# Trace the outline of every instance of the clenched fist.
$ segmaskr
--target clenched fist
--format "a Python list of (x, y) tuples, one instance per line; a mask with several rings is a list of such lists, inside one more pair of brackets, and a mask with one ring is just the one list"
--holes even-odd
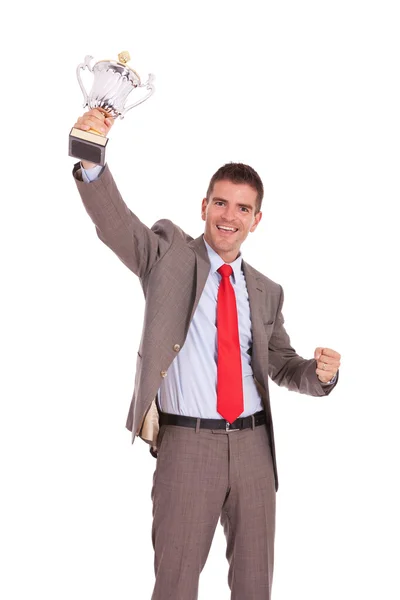
[(341, 355), (337, 352), (329, 348), (325, 348), (317, 347), (314, 354), (314, 357), (317, 361), (317, 367), (316, 371), (317, 375), (321, 382), (326, 383), (330, 381), (336, 374), (339, 368), (340, 364)]

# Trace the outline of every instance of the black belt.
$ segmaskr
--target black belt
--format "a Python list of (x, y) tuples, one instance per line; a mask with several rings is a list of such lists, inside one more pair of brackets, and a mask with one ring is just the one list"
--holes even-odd
[(231, 424), (227, 421), (223, 419), (198, 419), (195, 417), (190, 417), (160, 412), (159, 413), (159, 421), (160, 427), (163, 425), (175, 425), (196, 428), (197, 426), (197, 421), (199, 421), (199, 429), (222, 429), (227, 431), (240, 430), (252, 427), (254, 422), (254, 426), (264, 425), (266, 422), (266, 418), (265, 411), (263, 410), (247, 417), (238, 418)]

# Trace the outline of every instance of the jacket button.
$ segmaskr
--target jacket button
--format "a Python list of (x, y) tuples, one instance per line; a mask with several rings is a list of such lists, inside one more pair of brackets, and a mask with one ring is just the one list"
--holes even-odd
[(165, 371), (161, 371), (161, 377), (165, 378), (167, 376), (167, 372)]
[(179, 344), (175, 344), (173, 348), (175, 352), (179, 352), (180, 350), (180, 346)]

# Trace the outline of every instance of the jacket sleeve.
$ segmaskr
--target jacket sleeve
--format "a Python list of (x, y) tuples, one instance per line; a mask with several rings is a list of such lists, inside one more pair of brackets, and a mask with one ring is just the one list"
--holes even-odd
[(284, 300), (284, 293), (281, 285), (281, 294), (274, 328), (269, 343), (268, 354), (269, 358), (268, 373), (272, 380), (278, 385), (288, 388), (289, 390), (313, 396), (324, 396), (329, 394), (337, 384), (339, 377), (339, 370), (336, 375), (336, 379), (333, 383), (328, 385), (321, 382), (316, 374), (317, 362), (315, 359), (306, 359), (298, 355), (295, 350), (291, 345), (289, 336), (286, 331), (284, 325), (284, 317), (282, 312), (282, 308)]
[(125, 203), (120, 194), (109, 169), (107, 164), (99, 177), (99, 178), (89, 183), (85, 183), (82, 179), (81, 164), (76, 163), (73, 170), (73, 175), (84, 206), (95, 226), (99, 239), (111, 249), (129, 269), (141, 278), (147, 275), (155, 264), (167, 251), (171, 245), (174, 234), (174, 226), (172, 222), (167, 220), (158, 221), (151, 229), (144, 225)]

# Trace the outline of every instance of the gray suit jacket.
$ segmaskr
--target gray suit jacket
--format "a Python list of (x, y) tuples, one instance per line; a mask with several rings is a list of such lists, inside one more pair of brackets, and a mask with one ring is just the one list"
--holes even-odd
[[(73, 174), (84, 205), (96, 228), (97, 235), (140, 280), (146, 301), (143, 331), (137, 355), (135, 385), (127, 419), (126, 426), (132, 433), (132, 444), (138, 435), (155, 449), (159, 429), (156, 396), (163, 377), (185, 341), (190, 323), (209, 274), (210, 264), (202, 235), (195, 240), (168, 219), (158, 220), (151, 229), (144, 225), (123, 201), (107, 165), (99, 179), (89, 184), (82, 182), (79, 162), (74, 168)], [(253, 375), (266, 409), (277, 490), (278, 481), (273, 428), (268, 383), (268, 376), (276, 383), (293, 391), (314, 396), (327, 396), (338, 382), (323, 386), (317, 376), (315, 359), (304, 359), (293, 349), (284, 326), (282, 310), (284, 295), (282, 287), (243, 261), (243, 268), (249, 296), (253, 336), (251, 352)]]

